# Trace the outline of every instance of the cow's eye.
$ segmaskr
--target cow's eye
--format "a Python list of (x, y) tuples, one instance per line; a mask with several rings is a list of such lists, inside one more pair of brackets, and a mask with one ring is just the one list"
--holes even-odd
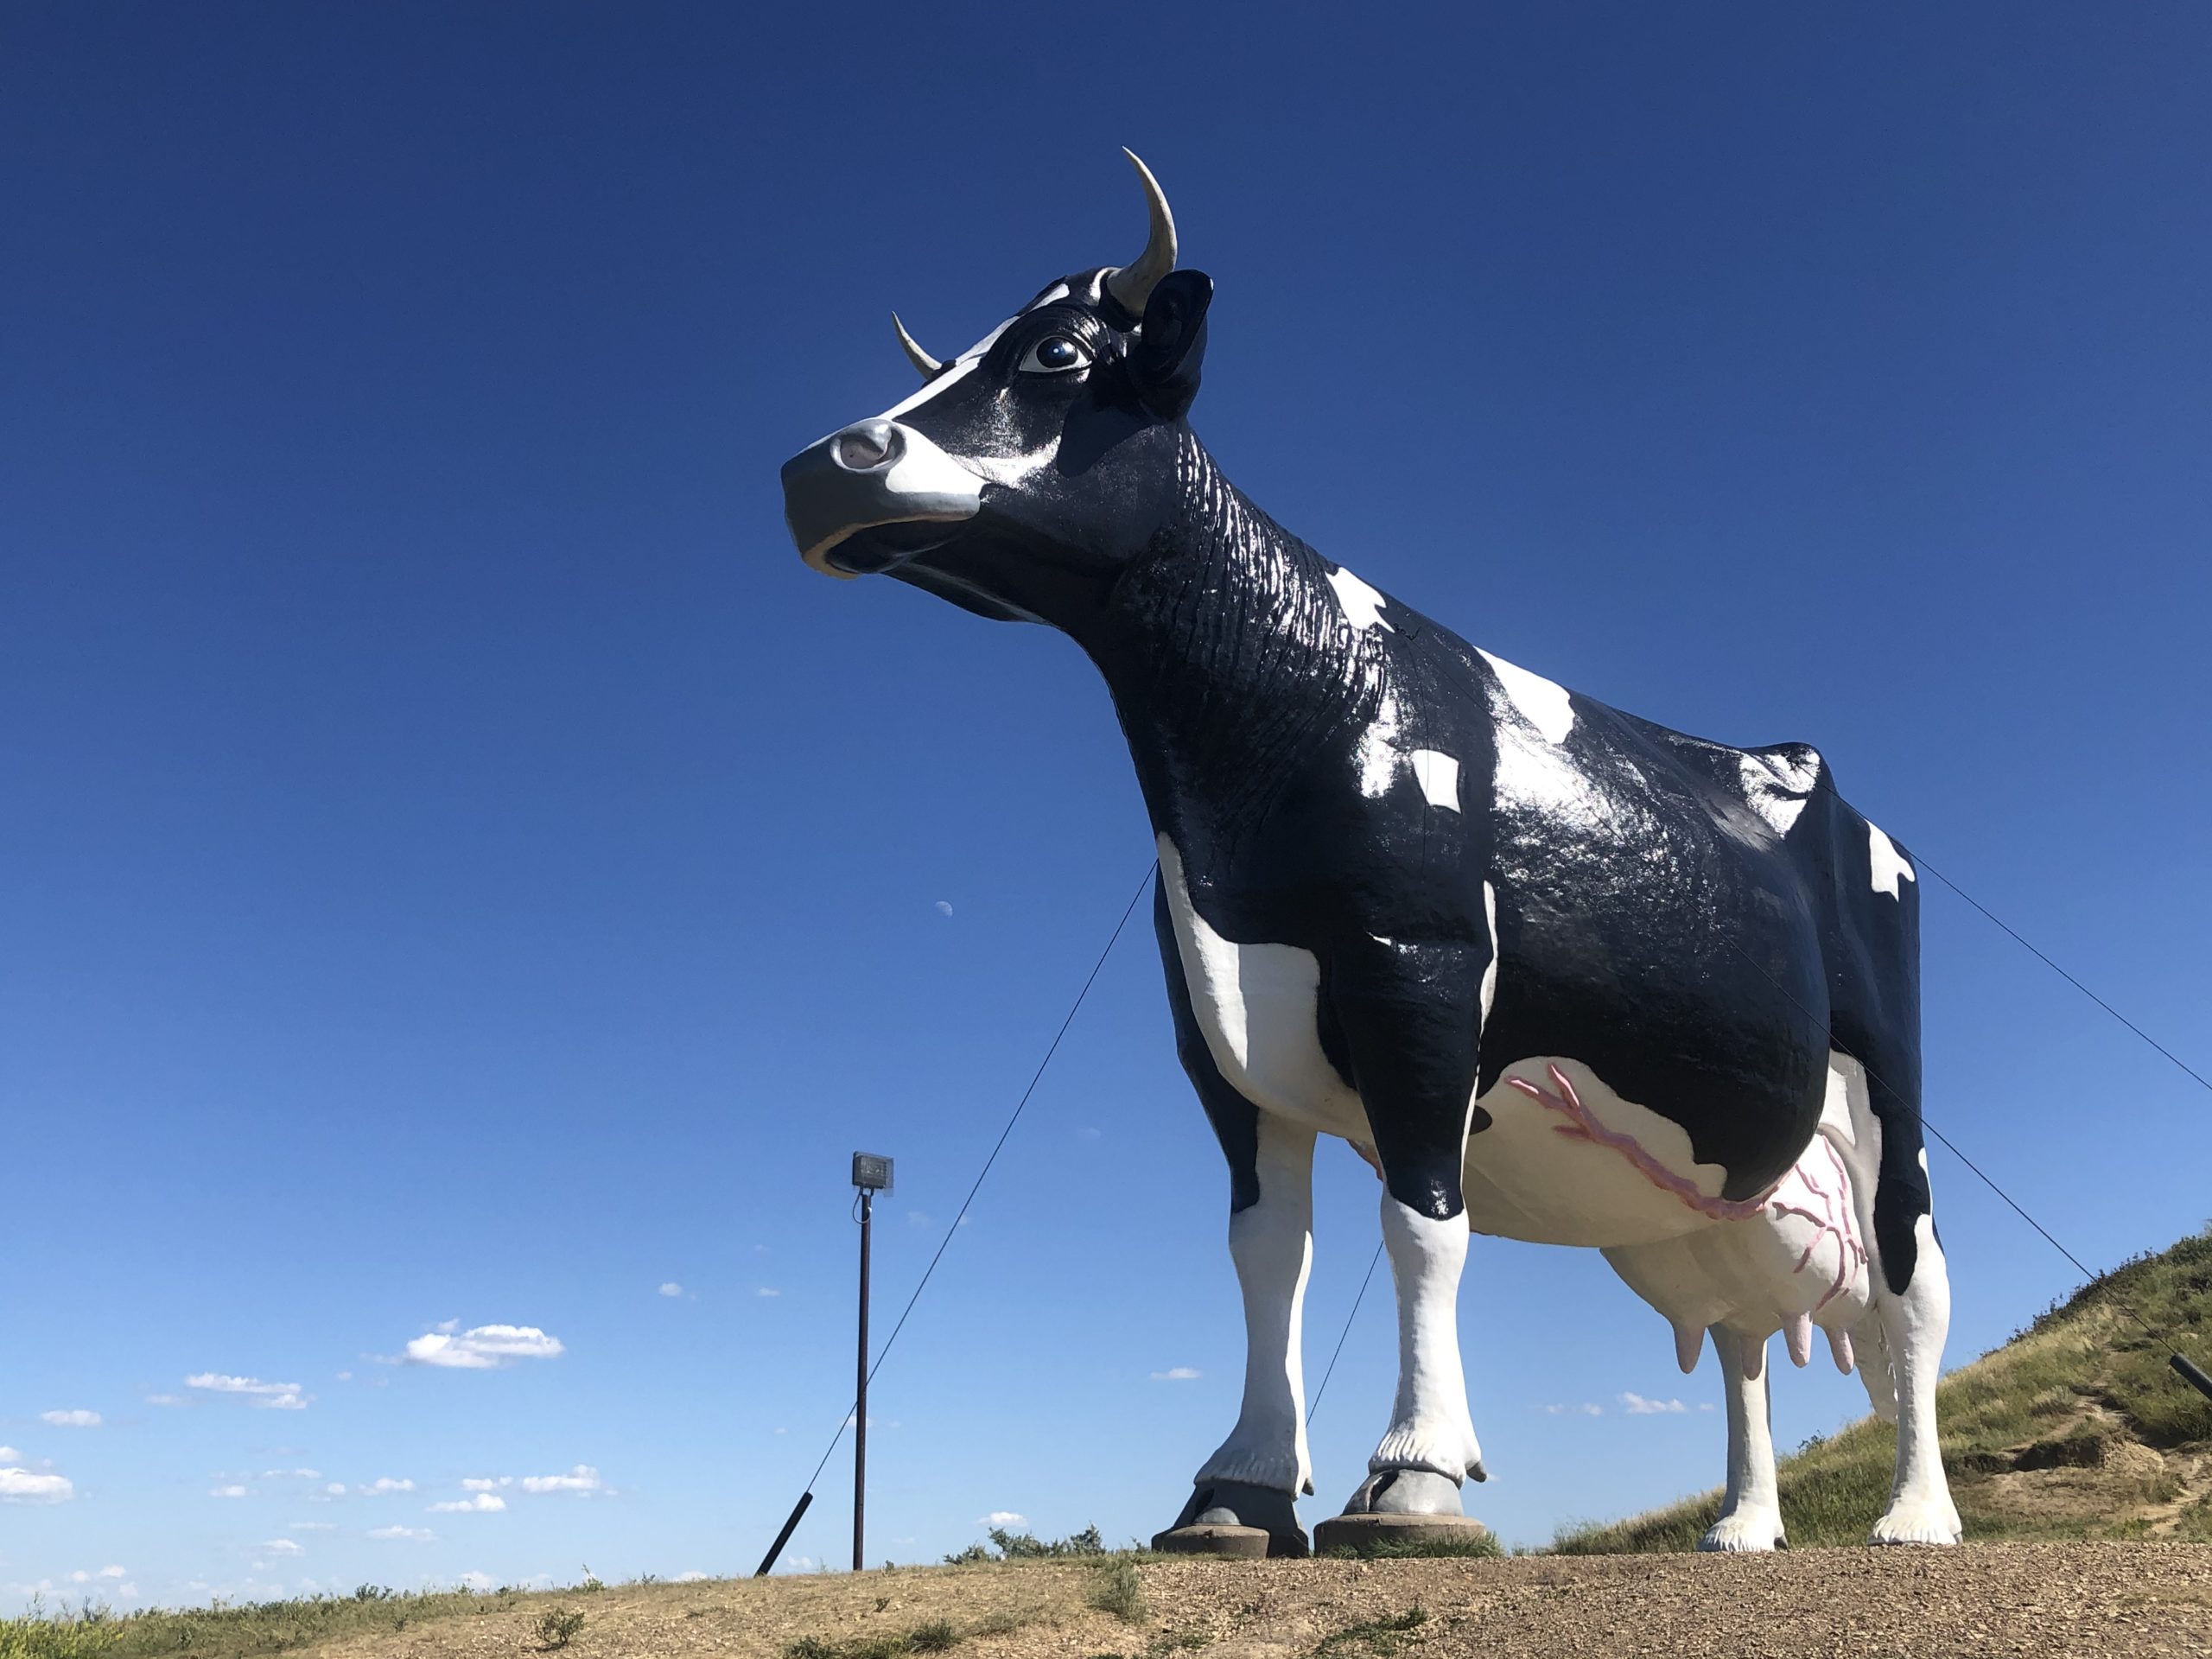
[(1065, 335), (1054, 334), (1046, 336), (1032, 346), (1018, 366), (1020, 372), (1050, 374), (1065, 373), (1087, 366), (1092, 359), (1090, 351), (1079, 342)]

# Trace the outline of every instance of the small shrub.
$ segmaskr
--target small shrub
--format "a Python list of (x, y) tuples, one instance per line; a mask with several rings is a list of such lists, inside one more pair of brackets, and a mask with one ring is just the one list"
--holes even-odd
[(566, 1647), (585, 1624), (585, 1616), (580, 1612), (563, 1608), (547, 1611), (536, 1621), (533, 1629), (538, 1638), (540, 1651), (550, 1651)]
[(936, 1654), (948, 1651), (958, 1643), (959, 1636), (949, 1621), (939, 1619), (919, 1625), (907, 1636), (906, 1645), (910, 1652), (923, 1654)]
[(1089, 1605), (1130, 1624), (1143, 1619), (1147, 1610), (1141, 1577), (1134, 1562), (1123, 1557), (1109, 1561), (1100, 1571), (1088, 1597)]
[(1428, 1617), (1424, 1608), (1417, 1604), (1402, 1614), (1361, 1622), (1324, 1639), (1312, 1649), (1314, 1659), (1323, 1659), (1349, 1648), (1363, 1648), (1376, 1655), (1387, 1656), (1397, 1654), (1404, 1645), (1402, 1636), (1426, 1623)]

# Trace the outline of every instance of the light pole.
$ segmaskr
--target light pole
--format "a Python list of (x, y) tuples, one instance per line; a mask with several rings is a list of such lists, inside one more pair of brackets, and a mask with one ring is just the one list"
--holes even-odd
[(887, 1157), (856, 1152), (852, 1160), (852, 1183), (859, 1190), (860, 1236), (856, 1403), (855, 1409), (855, 1484), (853, 1521), (853, 1570), (864, 1571), (865, 1497), (869, 1354), (868, 1323), (873, 1198), (877, 1191), (890, 1191), (893, 1180), (893, 1160)]

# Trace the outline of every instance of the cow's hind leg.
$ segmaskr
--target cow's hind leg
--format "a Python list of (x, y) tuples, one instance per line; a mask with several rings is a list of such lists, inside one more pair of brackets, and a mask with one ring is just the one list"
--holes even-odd
[(1332, 963), (1327, 989), (1366, 1114), (1385, 1185), (1381, 1221), (1396, 1291), (1401, 1369), (1391, 1422), (1370, 1461), (1370, 1474), (1348, 1503), (1345, 1513), (1460, 1514), (1461, 1481), (1485, 1477), (1467, 1402), (1456, 1322), (1457, 1294), (1470, 1240), (1460, 1181), (1471, 1113), (1480, 988), (1489, 951), (1464, 944), (1422, 945), (1379, 941), (1338, 955)]
[(1942, 1463), (1935, 1400), (1951, 1307), (1947, 1266), (1929, 1219), (1923, 1214), (1916, 1224), (1920, 1236), (1910, 1281), (1901, 1291), (1881, 1281), (1875, 1287), (1876, 1311), (1892, 1364), (1897, 1402), (1897, 1441), (1894, 1482), (1889, 1506), (1873, 1529), (1869, 1541), (1878, 1544), (1956, 1544), (1961, 1537), (1961, 1525)]
[[(1899, 1045), (1866, 1040), (1863, 1046), (1880, 1055), (1878, 1072), (1840, 1054), (1831, 1058), (1831, 1089), (1845, 1091), (1853, 1139), (1853, 1184), (1872, 1251), (1873, 1308), (1893, 1385), (1897, 1436), (1894, 1481), (1889, 1505), (1869, 1535), (1874, 1544), (1955, 1544), (1962, 1535), (1960, 1519), (1948, 1490), (1938, 1440), (1936, 1396), (1950, 1313), (1950, 1293), (1945, 1259), (1933, 1224), (1924, 1146), (1917, 1105), (1917, 1065)], [(1866, 1356), (1861, 1363), (1880, 1363), (1881, 1355)]]
[(1294, 1511), (1297, 1496), (1312, 1489), (1304, 1415), (1301, 1335), (1302, 1304), (1311, 1259), (1312, 1166), (1314, 1133), (1263, 1114), (1224, 1078), (1191, 1012), (1188, 992), (1162, 899), (1157, 913), (1180, 1058), (1228, 1159), (1230, 1178), (1230, 1245), (1243, 1302), (1248, 1348), (1243, 1404), (1236, 1427), (1194, 1477), (1193, 1489), (1174, 1525), (1243, 1525), (1267, 1530), (1270, 1555), (1304, 1555), (1309, 1544)]
[[(1770, 1405), (1764, 1357), (1764, 1338), (1751, 1338), (1721, 1325), (1710, 1331), (1726, 1386), (1728, 1438), (1726, 1486), (1720, 1516), (1698, 1542), (1700, 1551), (1765, 1552), (1785, 1545), (1770, 1429)], [(1748, 1356), (1758, 1356), (1757, 1371), (1745, 1363)]]

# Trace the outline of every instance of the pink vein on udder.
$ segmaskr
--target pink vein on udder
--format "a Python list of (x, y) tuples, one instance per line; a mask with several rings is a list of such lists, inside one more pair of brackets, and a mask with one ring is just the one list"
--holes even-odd
[(1656, 1186), (1673, 1195), (1698, 1212), (1719, 1220), (1747, 1219), (1763, 1212), (1767, 1195), (1749, 1200), (1732, 1201), (1706, 1195), (1692, 1181), (1669, 1169), (1632, 1135), (1607, 1128), (1581, 1102), (1571, 1081), (1555, 1063), (1546, 1068), (1558, 1092), (1554, 1093), (1521, 1077), (1508, 1077), (1508, 1083), (1548, 1109), (1564, 1116), (1567, 1122), (1552, 1126), (1557, 1134), (1613, 1149)]
[(1815, 1137), (1826, 1152), (1841, 1192), (1825, 1187), (1814, 1178), (1813, 1170), (1803, 1159), (1790, 1172), (1820, 1203), (1820, 1211), (1783, 1200), (1778, 1193), (1769, 1201), (1775, 1213), (1794, 1215), (1810, 1222), (1819, 1230), (1807, 1245), (1794, 1271), (1802, 1272), (1808, 1266), (1822, 1235), (1835, 1239), (1839, 1257), (1834, 1281), (1815, 1306), (1815, 1313), (1845, 1290), (1857, 1268), (1867, 1263), (1868, 1252), (1859, 1236), (1850, 1201), (1849, 1176), (1834, 1147), (1823, 1136)]

